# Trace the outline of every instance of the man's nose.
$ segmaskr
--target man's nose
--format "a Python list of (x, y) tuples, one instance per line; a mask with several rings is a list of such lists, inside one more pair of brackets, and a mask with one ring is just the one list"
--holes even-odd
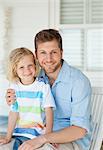
[(52, 60), (52, 54), (47, 54), (46, 58), (48, 62)]

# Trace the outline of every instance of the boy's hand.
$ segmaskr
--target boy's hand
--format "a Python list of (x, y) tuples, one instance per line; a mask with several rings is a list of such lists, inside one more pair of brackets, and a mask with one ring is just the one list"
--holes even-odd
[(11, 138), (4, 137), (0, 137), (0, 144), (6, 144), (10, 142), (11, 140)]

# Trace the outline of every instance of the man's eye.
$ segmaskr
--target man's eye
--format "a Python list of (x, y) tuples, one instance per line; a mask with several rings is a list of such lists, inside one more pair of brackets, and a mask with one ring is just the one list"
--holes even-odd
[(53, 54), (58, 53), (55, 51), (53, 51)]
[(51, 53), (55, 55), (55, 54), (58, 52), (54, 51)]
[(46, 52), (42, 51), (41, 54), (46, 54)]

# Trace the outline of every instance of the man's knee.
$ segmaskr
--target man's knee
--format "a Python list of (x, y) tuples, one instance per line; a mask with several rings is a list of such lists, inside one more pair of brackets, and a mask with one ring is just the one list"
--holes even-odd
[(58, 150), (80, 150), (82, 149), (78, 146), (80, 145), (78, 145), (74, 142), (69, 142), (71, 143), (61, 144), (59, 145)]
[(53, 148), (55, 147), (48, 143), (46, 144), (45, 144), (40, 148), (36, 150), (56, 150), (56, 148)]

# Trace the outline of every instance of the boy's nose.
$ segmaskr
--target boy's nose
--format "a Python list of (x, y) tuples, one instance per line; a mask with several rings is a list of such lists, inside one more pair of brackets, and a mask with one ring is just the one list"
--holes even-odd
[(28, 75), (30, 73), (30, 69), (29, 68), (25, 68), (24, 73), (26, 75)]

